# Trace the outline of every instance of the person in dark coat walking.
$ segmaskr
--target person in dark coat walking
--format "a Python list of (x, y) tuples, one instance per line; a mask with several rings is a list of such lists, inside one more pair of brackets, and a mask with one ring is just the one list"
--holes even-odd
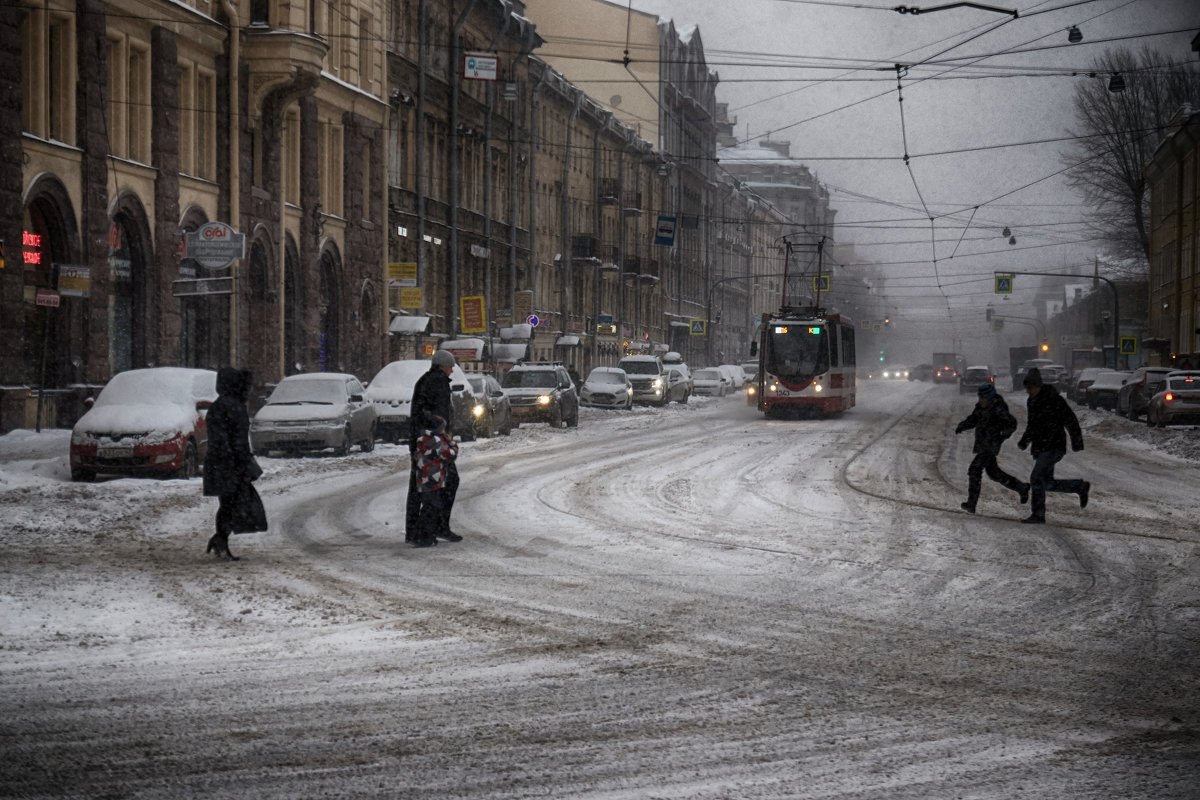
[(970, 415), (955, 428), (956, 435), (973, 428), (975, 432), (973, 451), (975, 455), (968, 469), (968, 500), (960, 505), (965, 510), (974, 515), (981, 489), (982, 475), (985, 471), (989, 478), (1018, 493), (1022, 504), (1028, 501), (1030, 485), (1022, 482), (1002, 470), (998, 464), (997, 458), (1003, 444), (1016, 430), (1017, 422), (1009, 410), (1005, 401), (996, 391), (993, 383), (989, 382), (980, 385), (977, 390), (978, 400)]
[(1055, 465), (1066, 455), (1068, 434), (1072, 451), (1078, 452), (1084, 449), (1081, 429), (1075, 414), (1053, 385), (1044, 385), (1039, 368), (1030, 368), (1024, 379), (1024, 386), (1028, 394), (1027, 406), (1028, 412), (1026, 429), (1017, 444), (1022, 451), (1029, 447), (1034, 462), (1030, 478), (1032, 503), (1031, 514), (1023, 523), (1040, 524), (1045, 523), (1045, 496), (1048, 491), (1078, 494), (1081, 508), (1087, 508), (1091, 483), (1080, 479), (1056, 479), (1054, 475)]
[[(433, 355), (430, 368), (417, 382), (414, 388), (409, 425), (410, 477), (406, 506), (406, 542), (416, 543), (420, 537), (419, 524), (422, 494), (419, 490), (416, 462), (417, 439), (421, 432), (436, 428), (436, 419), (444, 420), (447, 432), (452, 430), (453, 410), (450, 376), (456, 363), (453, 355), (445, 350), (438, 350)], [(435, 536), (450, 541), (459, 541), (463, 538), (450, 530), (450, 517), (459, 484), (459, 478), (456, 466), (452, 461), (449, 467), (443, 487), (438, 490), (441, 523)]]
[(245, 484), (250, 484), (263, 473), (253, 456), (249, 442), (249, 416), (246, 403), (252, 380), (250, 371), (224, 366), (217, 373), (218, 398), (207, 411), (206, 420), (208, 440), (203, 475), (203, 492), (205, 496), (217, 496), (220, 502), (216, 517), (216, 534), (210, 538), (206, 552), (214, 552), (231, 560), (238, 560), (229, 549), (228, 538), (234, 531), (234, 518), (245, 509), (239, 509), (237, 499)]

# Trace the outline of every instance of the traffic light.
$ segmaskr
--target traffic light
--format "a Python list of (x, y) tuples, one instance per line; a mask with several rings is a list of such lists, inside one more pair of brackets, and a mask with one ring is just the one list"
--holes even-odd
[(885, 355), (884, 351), (879, 351), (879, 359), (882, 363), (885, 359)]
[(1049, 349), (1048, 341), (1047, 343), (1044, 339), (1040, 346), (1041, 353), (1047, 353)]

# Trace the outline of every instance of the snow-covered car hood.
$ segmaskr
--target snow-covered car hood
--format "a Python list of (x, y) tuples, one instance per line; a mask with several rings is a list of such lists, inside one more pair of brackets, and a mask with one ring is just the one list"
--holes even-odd
[(168, 438), (182, 431), (189, 431), (194, 428), (198, 415), (196, 411), (173, 405), (151, 404), (130, 404), (95, 406), (81, 417), (72, 429), (76, 433), (106, 434), (111, 433), (156, 433)]
[(302, 404), (273, 404), (264, 406), (256, 413), (253, 422), (282, 422), (321, 421), (337, 419), (345, 416), (348, 412), (348, 407), (345, 403), (330, 404), (304, 403)]

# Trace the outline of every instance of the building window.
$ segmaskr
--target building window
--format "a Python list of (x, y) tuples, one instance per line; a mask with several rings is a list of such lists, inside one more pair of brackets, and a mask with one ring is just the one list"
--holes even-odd
[(284, 202), (298, 206), (300, 202), (300, 114), (297, 106), (294, 105), (288, 109), (284, 119), (282, 133), (282, 191)]
[(359, 86), (365, 91), (370, 92), (373, 78), (374, 37), (371, 30), (372, 18), (369, 14), (360, 12), (359, 19), (359, 35), (357, 40), (358, 50), (358, 60)]
[(150, 55), (148, 46), (129, 37), (119, 35), (108, 40), (108, 128), (110, 152), (115, 156), (143, 163), (150, 163)]
[(39, 8), (27, 10), (22, 19), (22, 36), (24, 44), (22, 56), (23, 80), (23, 129), (40, 138), (75, 144), (75, 56), (74, 15)]
[(318, 143), (319, 160), (321, 167), (321, 205), (325, 213), (337, 216), (343, 215), (343, 128), (330, 120), (324, 120), (319, 124)]
[(208, 180), (215, 180), (215, 140), (216, 113), (215, 74), (210, 70), (206, 70), (191, 62), (180, 62), (180, 169), (182, 173)]

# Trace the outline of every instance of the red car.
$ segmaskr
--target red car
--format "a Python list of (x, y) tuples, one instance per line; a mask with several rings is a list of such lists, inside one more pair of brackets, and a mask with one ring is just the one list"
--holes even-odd
[(126, 371), (115, 375), (103, 389), (92, 408), (73, 427), (70, 448), (71, 480), (92, 481), (101, 473), (124, 475), (193, 478), (199, 474), (207, 443), (205, 412), (217, 398), (215, 371), (189, 368), (161, 367)]

